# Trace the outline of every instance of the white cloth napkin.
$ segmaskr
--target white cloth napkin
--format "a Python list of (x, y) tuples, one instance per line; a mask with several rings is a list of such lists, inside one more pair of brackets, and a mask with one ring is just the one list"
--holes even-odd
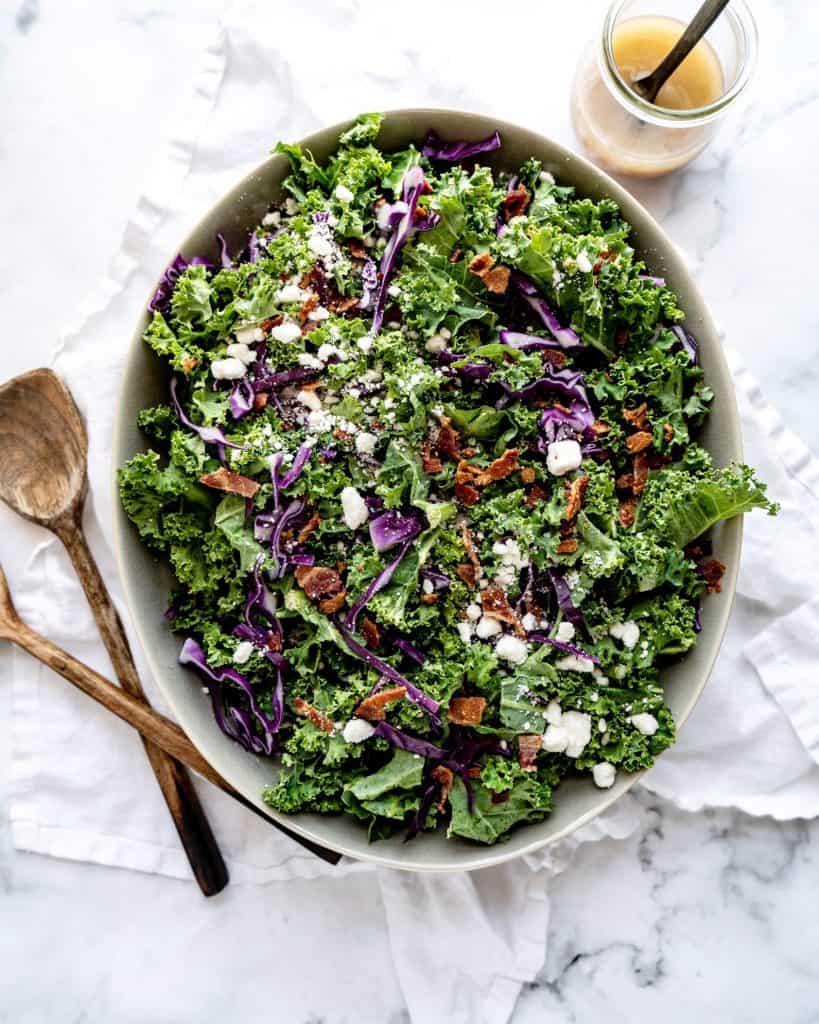
[[(121, 364), (133, 325), (150, 286), (196, 217), (262, 158), (276, 138), (292, 139), (363, 109), (446, 104), (498, 113), (523, 123), (548, 124), (551, 134), (568, 139), (565, 93), (526, 87), (514, 47), (497, 46), (496, 5), (472, 3), (468, 11), (469, 45), (454, 45), (466, 26), (461, 4), (435, 6), (434, 32), (423, 2), (396, 19), (394, 8), (351, 2), (289, 8), (286, 34), (272, 5), (245, 2), (227, 15), (176, 122), (181, 130), (164, 148), (154, 175), (136, 205), (113, 265), (62, 340), (54, 365), (73, 391), (89, 426), (91, 495), (87, 517), (88, 537), (118, 603), (121, 596), (110, 550), (110, 438)], [(732, 355), (748, 460), (757, 466), (783, 507), (779, 520), (748, 517), (736, 608), (714, 677), (675, 748), (665, 754), (643, 784), (687, 809), (726, 804), (782, 819), (819, 813), (819, 718), (812, 692), (819, 648), (819, 548), (814, 527), (819, 509), (819, 463), (783, 425), (737, 357)], [(13, 841), (19, 849), (182, 877), (190, 873), (141, 751), (130, 730), (23, 655), (15, 657), (13, 682), (13, 782), (10, 807)], [(413, 1022), (506, 1022), (522, 984), (533, 977), (544, 960), (548, 917), (547, 878), (565, 867), (578, 843), (606, 836), (624, 837), (638, 825), (635, 801), (628, 795), (601, 819), (536, 856), (470, 875), (425, 877), (378, 870), (395, 965)], [(199, 787), (235, 883), (267, 883), (371, 869), (347, 862), (330, 869), (208, 786)], [(33, 626), (103, 672), (111, 673), (82, 595), (59, 544), (49, 538), (33, 552), (26, 579), (15, 595), (20, 613)], [(564, 38), (549, 58), (567, 82), (581, 39)], [(163, 704), (134, 642), (143, 682), (157, 707)], [(286, 903), (287, 885), (278, 885), (276, 900)], [(493, 67), (489, 78), (475, 69)]]

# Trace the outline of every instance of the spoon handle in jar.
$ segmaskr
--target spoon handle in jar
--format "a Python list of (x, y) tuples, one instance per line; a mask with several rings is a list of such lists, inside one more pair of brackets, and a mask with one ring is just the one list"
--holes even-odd
[[(197, 882), (205, 896), (215, 895), (227, 885), (228, 873), (218, 846), (191, 780), (184, 767), (143, 734), (144, 748), (173, 820)], [(123, 626), (79, 523), (80, 509), (75, 514), (55, 526), (55, 531), (65, 546), (82, 585), (117, 678), (125, 692), (144, 703), (148, 702), (138, 675)]]

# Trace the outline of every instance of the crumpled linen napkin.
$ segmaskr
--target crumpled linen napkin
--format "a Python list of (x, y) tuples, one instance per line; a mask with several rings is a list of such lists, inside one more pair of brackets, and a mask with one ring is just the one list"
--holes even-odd
[[(339, 3), (288, 11), (288, 33), (275, 30), (276, 15), (260, 2), (234, 6), (208, 50), (173, 139), (167, 144), (131, 217), (113, 265), (63, 338), (54, 366), (71, 387), (89, 426), (91, 497), (87, 516), (88, 536), (123, 613), (111, 549), (110, 439), (124, 349), (146, 293), (193, 221), (260, 159), (276, 138), (293, 138), (364, 108), (431, 104), (490, 110), (530, 124), (549, 123), (552, 134), (566, 137), (565, 95), (522, 88), (513, 48), (495, 48), (492, 6), (479, 3), (470, 6), (471, 47), (453, 49), (448, 43), (464, 26), (454, 8), (436, 7), (439, 30), (431, 37), (424, 17), (408, 18), (397, 41), (392, 16), (371, 4)], [(664, 755), (642, 784), (688, 809), (722, 804), (783, 818), (816, 814), (819, 809), (819, 719), (810, 702), (819, 645), (814, 624), (819, 619), (816, 529), (819, 496), (819, 464), (783, 425), (737, 357), (732, 357), (749, 461), (757, 465), (784, 509), (779, 520), (748, 517), (736, 609), (715, 674), (676, 747)], [(13, 682), (13, 782), (10, 808), (13, 842), (20, 849), (189, 878), (190, 873), (138, 743), (124, 726), (23, 655), (16, 656)], [(607, 836), (624, 837), (639, 823), (634, 799), (627, 796), (599, 820), (537, 855), (468, 876), (421, 876), (378, 870), (395, 966), (414, 1022), (507, 1021), (522, 983), (532, 978), (543, 962), (548, 918), (547, 877), (565, 868), (578, 843)], [(235, 883), (266, 883), (371, 870), (348, 861), (331, 870), (208, 786), (199, 787)], [(36, 548), (16, 603), (27, 622), (105, 673), (110, 669), (79, 588), (58, 542), (48, 539)], [(143, 682), (156, 707), (166, 710), (134, 642)], [(566, 43), (551, 57), (568, 79), (573, 46)], [(348, 63), (368, 39), (377, 41), (360, 68)], [(495, 70), (490, 83), (473, 74), (484, 56)], [(286, 902), (288, 887), (279, 885), (275, 899)], [(304, 39), (311, 39), (310, 60), (304, 61)]]

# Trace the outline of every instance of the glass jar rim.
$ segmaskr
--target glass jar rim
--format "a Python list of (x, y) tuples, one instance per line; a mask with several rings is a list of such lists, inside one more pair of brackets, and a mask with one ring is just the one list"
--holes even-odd
[(663, 127), (690, 127), (709, 123), (714, 120), (735, 100), (748, 84), (755, 66), (758, 46), (758, 33), (755, 20), (745, 0), (734, 0), (722, 14), (731, 19), (738, 31), (742, 51), (740, 68), (733, 81), (720, 97), (708, 104), (699, 107), (681, 110), (664, 107), (647, 101), (633, 90), (620, 72), (614, 59), (613, 48), (613, 36), (619, 14), (629, 0), (614, 0), (608, 10), (603, 26), (599, 56), (603, 80), (616, 99), (633, 114), (642, 120)]

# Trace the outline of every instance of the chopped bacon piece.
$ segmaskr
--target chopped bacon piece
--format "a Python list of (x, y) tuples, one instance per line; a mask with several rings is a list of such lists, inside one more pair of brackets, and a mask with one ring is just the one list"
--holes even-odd
[(483, 471), (476, 478), (475, 483), (481, 487), (505, 478), (518, 468), (519, 449), (513, 448), (505, 451), (502, 456), (496, 459)]
[(636, 511), (637, 499), (633, 497), (628, 497), (619, 501), (618, 506), (619, 510), (618, 515), (620, 524), (627, 529), (632, 526), (636, 517)]
[(589, 475), (585, 474), (565, 484), (566, 488), (567, 504), (565, 516), (566, 520), (572, 520), (576, 517), (582, 506), (585, 494), (589, 481)]
[(634, 484), (634, 473), (625, 473), (617, 477), (616, 482), (616, 489), (621, 490), (628, 491), (632, 489)]
[(548, 493), (543, 488), (536, 484), (535, 484), (528, 493), (525, 500), (527, 507), (534, 507), (537, 503), (548, 499)]
[(649, 448), (652, 442), (652, 434), (647, 431), (640, 431), (626, 438), (626, 445), (629, 451), (633, 454), (639, 453)]
[(721, 580), (726, 568), (725, 564), (716, 559), (710, 559), (700, 567), (700, 571), (704, 580), (707, 584), (709, 592), (721, 592)]
[(434, 593), (422, 594), (420, 599), (422, 604), (429, 605), (437, 603), (439, 598), (439, 594), (432, 592)]
[(459, 577), (470, 589), (474, 589), (477, 581), (477, 571), (474, 565), (470, 563), (461, 563), (456, 568), (456, 572)]
[(266, 636), (266, 641), (268, 649), (276, 653), (280, 652), (282, 649), (283, 643), (281, 634), (270, 630)]
[(465, 506), (470, 507), (476, 504), (480, 499), (480, 492), (475, 488), (468, 484), (456, 484), (454, 489), (457, 499)]
[(311, 601), (324, 597), (337, 595), (345, 589), (338, 571), (332, 568), (317, 566), (297, 566), (295, 573), (296, 581)]
[(299, 313), (300, 318), (305, 319), (307, 318), (309, 313), (318, 307), (319, 302), (318, 297), (313, 294), (308, 297), (303, 303), (300, 308)]
[(560, 369), (564, 367), (568, 358), (565, 352), (551, 349), (544, 349), (541, 353), (542, 359), (555, 367), (556, 369)]
[(512, 792), (508, 790), (501, 792), (492, 792), (490, 799), (492, 804), (496, 805), (507, 802)]
[(441, 788), (439, 798), (436, 804), (439, 811), (443, 812), (451, 791), (454, 779), (453, 772), (444, 765), (438, 764), (432, 770), (431, 775), (434, 780), (439, 783)]
[(474, 256), (468, 265), (468, 270), (477, 276), (481, 277), (494, 266), (495, 262), (494, 257), (488, 252), (484, 252)]
[(460, 445), (460, 437), (458, 431), (453, 427), (448, 417), (442, 416), (440, 419), (440, 427), (436, 441), (435, 446), (439, 454), (448, 458), (455, 462), (459, 462), (461, 458)]
[(633, 460), (633, 479), (632, 488), (635, 495), (641, 494), (644, 490), (647, 482), (649, 465), (646, 453), (638, 453)]
[(505, 266), (496, 266), (484, 273), (481, 278), (488, 291), (494, 294), (502, 295), (505, 294), (508, 288), (510, 277), (510, 269)]
[(406, 693), (406, 688), (402, 686), (384, 689), (364, 699), (355, 711), (355, 716), (371, 721), (382, 721), (385, 717), (385, 710), (388, 705), (397, 701), (404, 697)]
[(462, 259), (464, 254), (462, 249), (456, 247), (451, 253), (449, 257), (449, 263), (453, 264), (458, 262)]
[(511, 220), (514, 217), (522, 215), (528, 207), (530, 200), (530, 194), (528, 190), (525, 186), (521, 185), (519, 187), (509, 191), (504, 198), (503, 202), (503, 206), (507, 221)]
[(669, 443), (674, 439), (675, 433), (673, 425), (668, 422), (663, 423), (663, 432), (664, 440)]
[(253, 498), (258, 493), (260, 486), (256, 481), (233, 472), (221, 466), (218, 470), (200, 477), (199, 482), (210, 488), (238, 495), (247, 498)]
[(486, 705), (486, 700), (482, 697), (455, 697), (449, 703), (448, 716), (450, 721), (458, 725), (471, 726), (480, 724)]
[(568, 538), (561, 541), (556, 548), (556, 553), (560, 555), (565, 554), (574, 554), (578, 549), (579, 544), (576, 538)]
[(482, 770), (480, 765), (473, 765), (468, 768), (468, 775), (470, 779), (479, 779), (481, 776), (481, 770)]
[(282, 314), (274, 317), (263, 320), (259, 326), (265, 335), (269, 334), (273, 327), (278, 326), (283, 322), (284, 318)]
[(611, 431), (611, 427), (607, 422), (600, 420), (596, 420), (592, 425), (592, 429), (596, 436), (601, 436)]
[(318, 511), (314, 511), (311, 517), (305, 525), (301, 529), (297, 537), (297, 543), (302, 544), (306, 542), (320, 524), (321, 518)]
[(299, 697), (294, 700), (293, 704), (296, 711), (301, 715), (309, 719), (312, 724), (322, 731), (328, 734), (334, 733), (335, 727), (331, 719), (318, 709), (303, 699)]
[(532, 772), (536, 770), (535, 759), (542, 746), (542, 736), (538, 734), (523, 734), (518, 737), (518, 759), (520, 767), (523, 771)]
[(430, 445), (430, 441), (425, 441), (421, 448), (420, 454), (422, 463), (422, 467), (425, 473), (434, 475), (442, 471), (442, 463), (439, 457), (431, 455)]
[(367, 646), (371, 648), (375, 648), (379, 647), (381, 640), (380, 630), (375, 622), (366, 616), (363, 620), (361, 631)]
[(535, 470), (530, 467), (523, 467), (520, 471), (521, 482), (526, 485), (533, 483), (536, 476)]
[(522, 638), (526, 637), (526, 632), (517, 616), (511, 607), (503, 590), (498, 587), (489, 587), (481, 592), (480, 597), (484, 616), (512, 625), (517, 635)]
[(182, 368), (185, 373), (190, 373), (194, 369), (195, 369), (199, 362), (198, 358), (192, 356), (185, 358), (182, 362)]
[(337, 314), (343, 314), (358, 306), (359, 298), (355, 296), (344, 298), (340, 298), (329, 303), (328, 307), (333, 312)]
[(328, 615), (333, 614), (339, 610), (344, 605), (346, 597), (346, 588), (336, 595), (331, 597), (326, 598), (320, 601), (318, 606), (320, 611), (324, 614)]
[(348, 250), (351, 256), (357, 259), (365, 259), (367, 255), (366, 249), (362, 242), (358, 240), (350, 240), (348, 243)]
[(461, 520), (460, 527), (462, 541), (466, 552), (469, 559), (476, 571), (480, 571), (480, 563), (476, 547), (470, 531), (466, 522)]
[(253, 402), (253, 409), (259, 412), (267, 406), (269, 398), (268, 394), (264, 392), (260, 392), (255, 394)]
[(622, 408), (622, 414), (624, 419), (638, 430), (643, 431), (647, 429), (649, 422), (647, 415), (647, 404), (644, 402), (633, 409)]
[(462, 458), (457, 465), (454, 480), (456, 484), (470, 483), (475, 480), (481, 474), (482, 470), (478, 467), (472, 465)]

